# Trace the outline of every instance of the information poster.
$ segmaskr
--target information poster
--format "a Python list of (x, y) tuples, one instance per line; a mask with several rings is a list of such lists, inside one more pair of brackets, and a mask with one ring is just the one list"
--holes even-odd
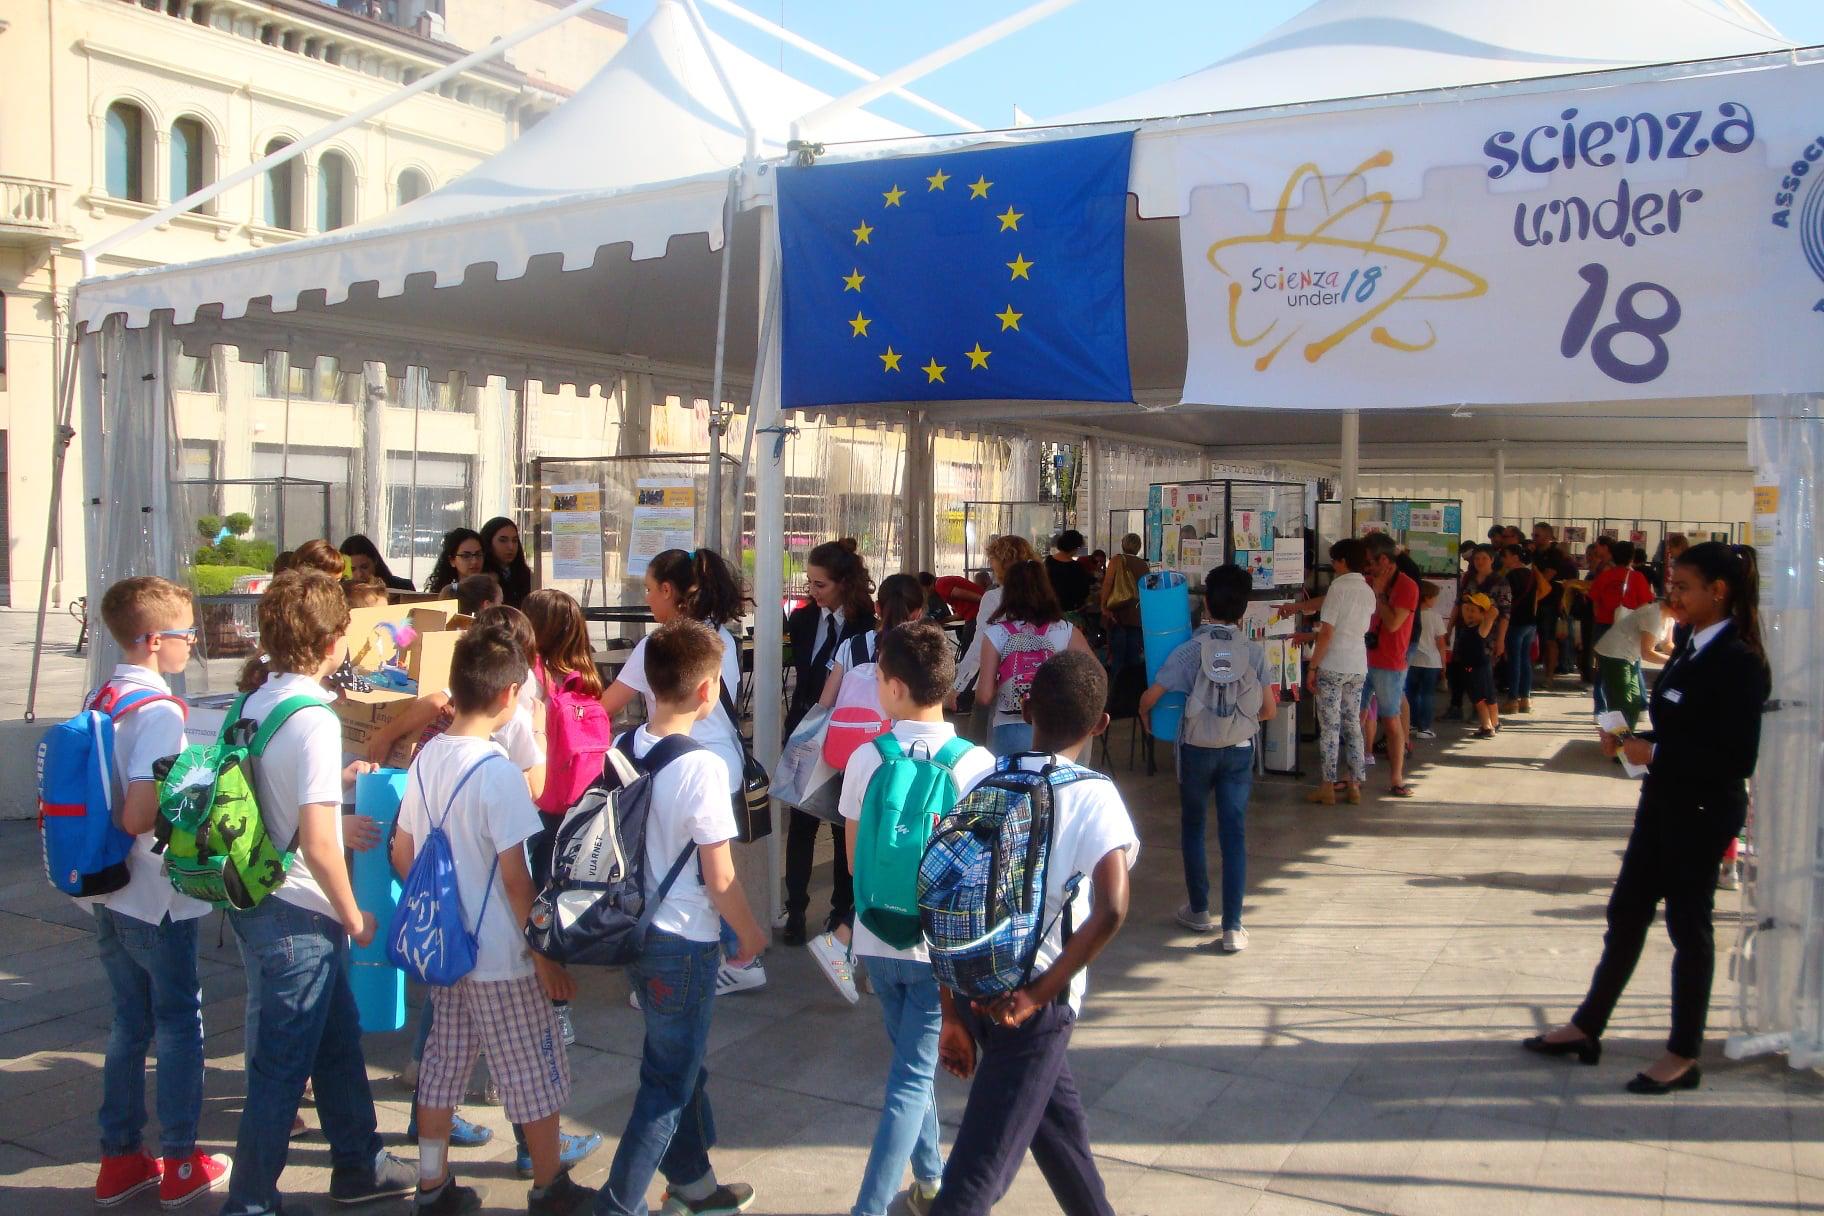
[(1406, 531), (1437, 532), (1444, 532), (1444, 512), (1442, 508), (1424, 507), (1414, 504), (1408, 511)]
[(653, 557), (669, 548), (688, 550), (695, 547), (695, 484), (690, 478), (640, 478), (636, 483), (636, 497), (630, 534), (627, 575), (636, 578), (643, 577)]
[(1200, 541), (1200, 555), (1198, 564), (1201, 568), (1200, 574), (1223, 564), (1225, 557), (1223, 540), (1219, 537), (1207, 538)]
[(1277, 538), (1273, 546), (1274, 586), (1296, 586), (1302, 584), (1304, 575), (1305, 549), (1303, 537)]
[(550, 522), (553, 554), (551, 576), (555, 580), (586, 580), (603, 578), (603, 533), (601, 517), (601, 489), (596, 483), (573, 483), (545, 487), (545, 510)]
[(1458, 569), (1458, 552), (1459, 541), (1456, 535), (1440, 531), (1414, 531), (1406, 533), (1406, 543), (1410, 557), (1424, 573), (1452, 577)]
[(1771, 568), (1770, 558), (1778, 538), (1780, 488), (1775, 484), (1761, 484), (1753, 487), (1753, 498), (1752, 543), (1761, 553), (1760, 567), (1764, 577)]
[(1443, 508), (1442, 531), (1454, 537), (1460, 537), (1462, 532), (1461, 521), (1461, 505), (1448, 505)]

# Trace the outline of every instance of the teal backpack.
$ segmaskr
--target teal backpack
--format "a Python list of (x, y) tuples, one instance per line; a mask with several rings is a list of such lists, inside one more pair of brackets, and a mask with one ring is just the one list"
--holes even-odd
[(857, 831), (854, 873), (855, 910), (861, 923), (887, 946), (902, 950), (918, 945), (922, 939), (917, 894), (919, 866), (938, 820), (951, 812), (959, 796), (953, 768), (973, 745), (967, 739), (953, 738), (933, 756), (908, 754), (898, 738), (889, 733), (871, 740), (882, 761), (867, 786)]

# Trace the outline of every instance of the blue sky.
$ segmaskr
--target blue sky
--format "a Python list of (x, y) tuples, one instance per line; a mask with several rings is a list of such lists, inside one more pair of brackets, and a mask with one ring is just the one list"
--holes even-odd
[[(1233, 52), (1307, 6), (1308, 0), (1081, 0), (1075, 5), (912, 86), (925, 96), (987, 127), (1009, 125), (1015, 105), (1040, 118), (1121, 96), (1200, 68)], [(874, 71), (884, 72), (1025, 6), (1028, 0), (919, 0), (895, 5), (876, 0), (736, 0), (761, 15)], [(1777, 28), (1801, 44), (1824, 44), (1824, 0), (1758, 0), (1755, 7)], [(780, 43), (706, 7), (705, 18), (719, 33), (767, 62), (780, 63)], [(784, 50), (784, 69), (829, 92), (845, 91), (851, 79), (794, 51)], [(652, 0), (605, 0), (601, 7), (627, 17), (635, 26), (651, 12)], [(887, 101), (873, 108), (880, 114), (931, 130), (935, 120)]]

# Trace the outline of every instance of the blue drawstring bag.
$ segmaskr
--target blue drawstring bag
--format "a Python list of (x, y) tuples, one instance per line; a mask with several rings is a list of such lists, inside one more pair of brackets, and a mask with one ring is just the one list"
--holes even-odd
[[(479, 952), (475, 934), (465, 923), (451, 844), (445, 828), (456, 799), (471, 777), (493, 757), (485, 757), (463, 773), (451, 793), (442, 816), (428, 831), (407, 874), (389, 930), (387, 950), (390, 961), (407, 975), (426, 985), (451, 987), (475, 968)], [(481, 910), (474, 924), (478, 930), (485, 915), (498, 867), (498, 855), (490, 869)], [(421, 797), (424, 783), (419, 779)]]

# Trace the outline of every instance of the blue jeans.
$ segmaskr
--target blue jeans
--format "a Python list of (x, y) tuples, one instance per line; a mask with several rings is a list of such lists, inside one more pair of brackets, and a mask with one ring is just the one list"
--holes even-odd
[(104, 1061), (99, 1121), (103, 1156), (126, 1155), (140, 1150), (147, 1116), (145, 1088), (147, 1050), (157, 1037), (157, 1099), (162, 1157), (185, 1158), (194, 1151), (203, 1085), (203, 1029), (197, 965), (197, 920), (173, 921), (168, 917), (156, 926), (96, 904), (94, 910), (100, 959), (112, 990), (114, 1015)]
[(930, 964), (913, 960), (868, 956), (866, 961), (894, 1051), (880, 1120), (852, 1216), (884, 1216), (897, 1193), (908, 1161), (917, 1180), (936, 1186), (943, 1174), (934, 1084), (942, 1016), (937, 982)]
[(694, 1183), (710, 1171), (709, 1151), (716, 1139), (704, 1065), (722, 946), (719, 942), (695, 942), (657, 930), (648, 933), (640, 959), (628, 968), (629, 980), (639, 989), (645, 1029), (638, 1090), (630, 1116), (594, 1209), (598, 1216), (647, 1216), (646, 1190), (656, 1172), (675, 1185)]
[(1523, 625), (1509, 631), (1505, 644), (1508, 667), (1508, 696), (1517, 699), (1531, 697), (1533, 689), (1533, 669), (1531, 650), (1537, 631), (1536, 625)]
[(1410, 707), (1412, 728), (1416, 731), (1430, 730), (1434, 723), (1434, 698), (1441, 670), (1437, 668), (1409, 667), (1407, 671), (1406, 697)]
[(270, 897), (252, 910), (228, 912), (249, 975), (259, 980), (250, 990), (249, 1023), (255, 1025), (229, 1194), (222, 1216), (253, 1216), (278, 1210), (278, 1181), (287, 1161), (291, 1129), (306, 1079), (313, 1081), (315, 1101), (335, 1169), (371, 1170), (382, 1147), (362, 1051), (358, 1011), (348, 979), (348, 939), (341, 925), (328, 917)]
[(1023, 722), (1011, 722), (992, 726), (988, 751), (997, 758), (1028, 751), (1032, 749), (1033, 729), (1030, 723)]
[(1209, 884), (1205, 834), (1208, 803), (1213, 791), (1217, 810), (1217, 834), (1222, 862), (1222, 928), (1226, 931), (1240, 928), (1246, 873), (1245, 814), (1252, 786), (1254, 747), (1205, 748), (1181, 743), (1178, 749), (1179, 786), (1181, 809), (1181, 848), (1189, 902), (1193, 911), (1208, 912)]

